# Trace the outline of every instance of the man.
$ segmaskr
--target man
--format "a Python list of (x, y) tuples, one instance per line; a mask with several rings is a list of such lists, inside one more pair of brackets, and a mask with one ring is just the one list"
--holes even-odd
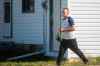
[(60, 45), (59, 52), (56, 63), (57, 63), (57, 66), (60, 66), (61, 64), (61, 62), (63, 58), (64, 54), (68, 48), (70, 49), (74, 52), (81, 58), (85, 65), (86, 64), (88, 63), (88, 60), (81, 51), (78, 47), (77, 42), (75, 38), (74, 32), (75, 30), (74, 23), (73, 19), (69, 16), (69, 9), (68, 8), (64, 8), (63, 13), (63, 18), (64, 16), (62, 23), (61, 21), (61, 26), (58, 30), (60, 33), (61, 31), (61, 39), (60, 43), (61, 41)]

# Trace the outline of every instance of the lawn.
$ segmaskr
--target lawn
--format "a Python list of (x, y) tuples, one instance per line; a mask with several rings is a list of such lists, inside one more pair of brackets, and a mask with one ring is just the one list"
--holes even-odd
[[(46, 57), (41, 57), (43, 58), (37, 57), (39, 58), (35, 57), (32, 57), (30, 61), (30, 59), (26, 60), (28, 59), (14, 61), (8, 61), (2, 62), (4, 61), (0, 62), (0, 66), (56, 66), (55, 59), (50, 58)], [(75, 63), (70, 63), (66, 60), (62, 65), (63, 66), (100, 66), (100, 57), (95, 57), (97, 58), (89, 58), (89, 62), (90, 60), (89, 65), (86, 65), (81, 62), (82, 61)]]

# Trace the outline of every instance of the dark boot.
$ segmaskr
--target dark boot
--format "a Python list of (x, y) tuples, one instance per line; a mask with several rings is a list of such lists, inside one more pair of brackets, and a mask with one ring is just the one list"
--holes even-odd
[(80, 56), (80, 57), (84, 63), (84, 64), (88, 64), (88, 59), (83, 55)]

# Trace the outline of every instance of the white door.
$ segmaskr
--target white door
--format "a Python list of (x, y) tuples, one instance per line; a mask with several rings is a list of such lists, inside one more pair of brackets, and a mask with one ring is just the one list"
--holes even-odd
[(59, 46), (59, 42), (56, 41), (56, 37), (57, 29), (59, 25), (60, 21), (60, 0), (55, 1), (57, 0), (50, 0), (49, 3), (49, 13), (50, 19), (49, 17), (50, 22), (49, 20), (50, 24), (49, 22), (50, 28), (49, 27), (50, 32), (49, 30), (50, 34), (50, 46), (49, 44), (50, 51), (55, 52), (53, 51), (58, 51)]
[(56, 40), (56, 36), (58, 27), (60, 26), (60, 22), (61, 16), (60, 17), (61, 11), (61, 6), (60, 2), (62, 1), (58, 0), (59, 1), (54, 0), (54, 11), (53, 15), (54, 21), (53, 34), (54, 32), (53, 39), (54, 37), (53, 42), (53, 51), (58, 51), (60, 43)]
[[(50, 20), (51, 24), (50, 22), (51, 26), (50, 24), (50, 42), (49, 49), (50, 47), (49, 51), (50, 49), (50, 54), (49, 55), (56, 57), (58, 54), (60, 44), (61, 43), (56, 40), (57, 32), (58, 28), (60, 27), (60, 23), (62, 19), (63, 14), (62, 16), (63, 12), (63, 10), (62, 12), (63, 8), (66, 8), (67, 6), (67, 1), (65, 0), (50, 0), (51, 3), (50, 4), (51, 7), (50, 8), (51, 14), (50, 12), (50, 17), (52, 17)], [(67, 51), (65, 54), (65, 59), (67, 56)]]
[[(76, 27), (76, 35), (79, 47), (82, 51), (84, 51), (85, 54), (91, 56), (100, 56), (100, 0), (67, 0), (69, 1), (68, 3), (69, 9), (70, 7), (72, 17), (75, 19)], [(77, 55), (73, 55), (73, 54), (71, 51), (69, 56), (75, 56)]]
[(53, 8), (53, 46), (52, 44), (53, 48), (53, 51), (58, 51), (60, 43), (56, 40), (57, 31), (60, 26), (62, 20), (63, 14), (63, 9), (67, 7), (67, 0), (53, 0), (53, 5), (54, 3)]
[(45, 27), (46, 29), (45, 25), (46, 27), (45, 23), (46, 21), (45, 16), (44, 12), (45, 13), (42, 4), (44, 1), (45, 0), (13, 0), (13, 22), (14, 20), (13, 27), (13, 33), (15, 41), (18, 42), (28, 44), (44, 44), (44, 38), (45, 38), (44, 36), (46, 31)]

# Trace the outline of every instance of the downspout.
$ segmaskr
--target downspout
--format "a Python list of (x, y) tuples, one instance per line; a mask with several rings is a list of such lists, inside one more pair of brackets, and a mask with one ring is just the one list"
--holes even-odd
[(46, 42), (47, 36), (46, 38), (47, 34), (47, 8), (48, 10), (47, 3), (49, 1), (45, 0), (42, 2), (43, 12), (43, 44), (44, 42), (43, 47), (43, 51), (44, 49), (46, 53)]
[(49, 10), (50, 8), (49, 17), (49, 24), (50, 28), (49, 31), (50, 33), (49, 38), (50, 36), (49, 41), (49, 46), (50, 50), (48, 51), (52, 51), (53, 43), (53, 0), (49, 0)]

